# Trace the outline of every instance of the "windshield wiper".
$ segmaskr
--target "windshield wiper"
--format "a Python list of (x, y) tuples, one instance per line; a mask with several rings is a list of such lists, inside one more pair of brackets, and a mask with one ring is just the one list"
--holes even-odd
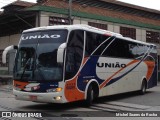
[(26, 63), (23, 70), (22, 74), (20, 78), (21, 81), (23, 77), (27, 67), (29, 66), (29, 68), (31, 64), (32, 66), (31, 62), (31, 58), (29, 58)]

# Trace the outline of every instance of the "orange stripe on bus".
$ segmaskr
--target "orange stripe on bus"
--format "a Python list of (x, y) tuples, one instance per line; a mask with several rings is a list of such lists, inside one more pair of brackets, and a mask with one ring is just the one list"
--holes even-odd
[(131, 62), (127, 64), (125, 68), (122, 68), (119, 70), (106, 80), (100, 85), (100, 89), (102, 89), (113, 77), (123, 70), (127, 67), (139, 61), (140, 60), (135, 60), (131, 61)]
[(78, 100), (82, 100), (86, 97), (85, 96), (84, 92), (79, 91), (77, 87), (77, 82), (78, 76), (76, 77), (71, 80), (66, 82), (64, 92), (64, 94), (68, 102), (76, 101)]
[(89, 57), (85, 57), (83, 60), (82, 66), (83, 65), (87, 62)]
[(149, 80), (152, 75), (153, 71), (154, 71), (155, 63), (156, 62), (150, 61), (145, 61), (145, 65), (146, 64), (148, 68), (146, 76), (147, 80)]
[[(77, 77), (76, 75), (72, 80), (66, 81), (64, 91), (65, 98), (66, 98), (68, 102), (76, 101), (79, 100), (83, 100), (85, 97), (85, 93), (80, 91), (79, 89), (78, 91), (77, 84), (77, 80), (80, 73), (78, 75), (77, 73)], [(88, 58), (89, 57), (85, 57), (82, 64), (83, 65), (87, 62)]]
[(17, 87), (21, 89), (24, 89), (26, 85), (30, 84), (27, 82), (22, 82), (14, 80), (13, 84), (16, 88)]

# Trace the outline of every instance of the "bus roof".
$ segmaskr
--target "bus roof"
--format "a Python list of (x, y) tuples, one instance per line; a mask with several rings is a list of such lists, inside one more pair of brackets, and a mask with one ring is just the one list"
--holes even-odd
[(124, 37), (120, 34), (119, 33), (115, 33), (110, 31), (101, 29), (87, 25), (83, 24), (78, 24), (74, 25), (60, 25), (48, 26), (38, 27), (22, 31), (24, 32), (22, 33), (37, 31), (49, 30), (56, 29), (65, 29), (70, 31), (73, 30), (77, 29), (82, 30), (88, 31), (101, 34), (105, 34), (111, 36), (115, 36), (120, 39), (122, 39), (128, 41), (134, 42), (147, 45), (151, 45), (156, 46), (156, 45), (144, 42), (137, 40), (131, 39), (133, 38)]

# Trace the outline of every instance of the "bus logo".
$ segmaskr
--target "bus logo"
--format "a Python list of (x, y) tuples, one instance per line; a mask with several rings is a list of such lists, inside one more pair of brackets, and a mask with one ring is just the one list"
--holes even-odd
[(114, 63), (97, 63), (97, 66), (101, 68), (103, 67), (108, 68), (125, 68), (126, 66), (126, 64), (121, 64), (118, 62)]
[(55, 38), (53, 39), (58, 38), (62, 37), (61, 36), (56, 34), (52, 35), (45, 34), (43, 35), (39, 35), (25, 36), (26, 37), (22, 36), (21, 39), (21, 40), (25, 40), (38, 39), (36, 38), (41, 39), (46, 39)]

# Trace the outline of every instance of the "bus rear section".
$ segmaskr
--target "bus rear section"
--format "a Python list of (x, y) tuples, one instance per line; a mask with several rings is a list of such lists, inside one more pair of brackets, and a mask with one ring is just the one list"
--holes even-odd
[(85, 92), (85, 99), (90, 103), (94, 98), (98, 97), (111, 95), (135, 91), (140, 91), (141, 95), (145, 93), (147, 89), (151, 88), (157, 85), (157, 53), (155, 45), (137, 41), (132, 39), (125, 38), (121, 36), (117, 36), (113, 35), (109, 36), (108, 34), (100, 34), (97, 32), (86, 31), (86, 38), (85, 40), (86, 44), (85, 46), (84, 63), (80, 71), (79, 75), (77, 79), (77, 86), (79, 90)]

